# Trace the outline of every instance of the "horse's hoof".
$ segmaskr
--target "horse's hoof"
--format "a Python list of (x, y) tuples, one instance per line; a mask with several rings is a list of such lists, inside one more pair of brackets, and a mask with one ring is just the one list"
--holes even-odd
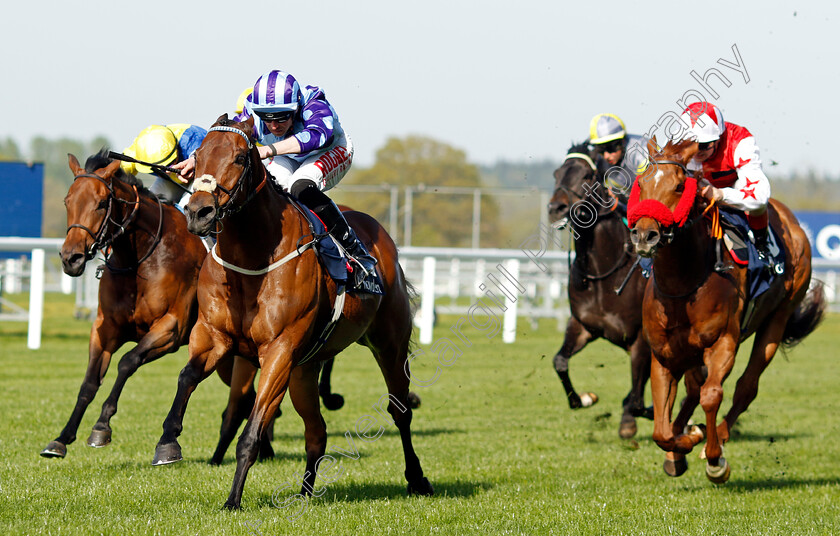
[(707, 464), (706, 469), (706, 477), (713, 483), (718, 484), (722, 484), (728, 481), (731, 471), (729, 464), (723, 457), (720, 457), (718, 466)]
[(579, 405), (571, 407), (572, 409), (587, 408), (592, 406), (598, 402), (599, 398), (595, 393), (591, 392), (587, 392), (579, 395)]
[(414, 495), (419, 495), (430, 496), (434, 494), (434, 490), (428, 479), (426, 477), (422, 477), (421, 479), (413, 483), (409, 481), (407, 488), (407, 493), (409, 496)]
[(678, 457), (671, 453), (667, 453), (666, 458), (663, 464), (663, 468), (666, 474), (672, 477), (678, 477), (682, 475), (687, 471), (688, 467), (687, 461), (684, 456), (680, 455)]
[(234, 503), (229, 501), (226, 501), (223, 506), (223, 509), (230, 511), (237, 511), (241, 510), (241, 509), (240, 505)]
[(56, 440), (49, 443), (40, 453), (41, 457), (52, 458), (64, 458), (66, 455), (66, 445)]
[(87, 445), (91, 447), (98, 448), (104, 447), (111, 443), (111, 430), (99, 430), (93, 429), (87, 441)]
[(408, 399), (409, 407), (413, 409), (419, 408), (421, 404), (421, 398), (417, 394), (413, 392), (408, 392)]
[(208, 465), (213, 466), (218, 466), (222, 465), (223, 459), (218, 459), (214, 457), (215, 458), (211, 458), (208, 462)]
[(182, 460), (181, 450), (180, 445), (176, 442), (166, 444), (164, 445), (158, 444), (156, 448), (155, 455), (152, 464), (154, 466), (166, 465), (177, 462)]
[(344, 404), (344, 399), (342, 395), (334, 393), (330, 394), (322, 398), (324, 405), (328, 410), (334, 411), (342, 408)]
[(635, 436), (637, 432), (637, 427), (636, 420), (630, 415), (625, 414), (622, 418), (619, 429), (619, 436), (624, 439), (629, 439)]

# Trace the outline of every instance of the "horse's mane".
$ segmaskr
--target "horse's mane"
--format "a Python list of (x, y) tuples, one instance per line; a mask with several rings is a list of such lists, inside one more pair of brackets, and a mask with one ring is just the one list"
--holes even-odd
[[(108, 156), (110, 151), (108, 147), (102, 147), (99, 152), (91, 156), (86, 160), (85, 167), (85, 172), (92, 173), (98, 169), (104, 168), (114, 161)], [(138, 190), (147, 191), (142, 182), (134, 176), (125, 172), (120, 166), (117, 170), (113, 177), (129, 185), (137, 186)]]
[(576, 153), (580, 153), (590, 155), (590, 147), (588, 141), (586, 141), (577, 143), (573, 142), (571, 146), (567, 152), (567, 154)]

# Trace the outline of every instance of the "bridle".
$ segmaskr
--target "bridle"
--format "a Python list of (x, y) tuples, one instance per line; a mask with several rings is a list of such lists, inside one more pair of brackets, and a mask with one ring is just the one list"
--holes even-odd
[[(214, 218), (218, 228), (213, 232), (217, 234), (221, 231), (221, 220), (242, 210), (266, 184), (268, 174), (263, 166), (263, 178), (259, 185), (251, 191), (245, 201), (240, 204), (234, 203), (242, 192), (247, 190), (246, 185), (250, 186), (253, 176), (252, 157), (251, 153), (254, 148), (254, 144), (252, 140), (246, 133), (239, 129), (223, 125), (211, 127), (207, 132), (231, 132), (243, 137), (247, 144), (247, 157), (243, 170), (233, 187), (229, 189), (217, 183), (215, 178), (211, 175), (204, 175), (196, 179), (194, 183), (194, 190), (210, 193), (213, 197), (215, 213)], [(220, 190), (229, 197), (224, 204), (219, 204), (219, 196), (216, 190)]]
[[(106, 186), (108, 192), (106, 213), (96, 232), (81, 224), (72, 224), (67, 228), (66, 235), (72, 228), (80, 228), (93, 238), (93, 242), (85, 252), (86, 261), (93, 258), (98, 251), (102, 251), (105, 258), (106, 266), (113, 272), (119, 273), (133, 271), (144, 261), (149, 258), (160, 240), (163, 220), (163, 208), (160, 200), (155, 196), (159, 209), (159, 217), (158, 228), (151, 246), (144, 256), (137, 261), (135, 266), (127, 268), (116, 268), (109, 263), (111, 254), (108, 250), (116, 239), (123, 235), (136, 218), (140, 205), (140, 195), (136, 185), (131, 185), (134, 195), (134, 200), (124, 200), (118, 197), (111, 182), (93, 173), (84, 173), (74, 177), (74, 182), (79, 179), (88, 178), (96, 179)], [(113, 219), (112, 215), (114, 211), (115, 203), (120, 203), (133, 206), (130, 212), (120, 223)], [(109, 232), (112, 226), (116, 228), (113, 232)]]
[[(597, 281), (605, 279), (612, 275), (622, 267), (626, 263), (625, 259), (633, 257), (625, 246), (622, 253), (614, 265), (604, 273), (595, 275), (589, 274), (580, 270), (582, 279), (593, 281)], [(578, 202), (586, 200), (586, 196), (564, 185), (559, 181), (554, 191), (561, 190), (569, 197), (570, 205), (570, 210)], [(593, 175), (597, 173), (597, 167), (590, 157), (584, 153), (571, 152), (566, 155), (564, 163), (571, 159), (577, 159), (585, 161), (591, 169)], [(604, 211), (596, 210), (595, 216), (595, 222), (611, 216), (618, 215), (615, 210), (618, 203), (616, 199), (611, 208)], [(568, 222), (568, 218), (564, 218), (559, 221), (557, 228), (562, 229)], [(569, 256), (569, 269), (573, 271), (574, 267), (571, 261), (571, 256)], [(588, 171), (584, 178), (585, 180), (591, 175)], [(571, 202), (573, 198), (578, 199), (573, 203)], [(611, 196), (614, 195), (608, 190)]]
[[(564, 185), (558, 180), (555, 188), (555, 192), (559, 190), (563, 192), (569, 197), (570, 205), (570, 209), (579, 202), (585, 201), (587, 196), (583, 193), (578, 192)], [(564, 164), (571, 159), (577, 159), (582, 160), (588, 164), (592, 171), (593, 175), (597, 173), (597, 166), (588, 155), (584, 153), (569, 152), (564, 159)], [(604, 211), (596, 210), (596, 219), (613, 215), (616, 204), (614, 203), (611, 209)], [(569, 217), (564, 217), (555, 224), (556, 228), (561, 229), (568, 225)], [(583, 180), (587, 179), (589, 175), (588, 171)], [(576, 201), (572, 202), (573, 198)]]

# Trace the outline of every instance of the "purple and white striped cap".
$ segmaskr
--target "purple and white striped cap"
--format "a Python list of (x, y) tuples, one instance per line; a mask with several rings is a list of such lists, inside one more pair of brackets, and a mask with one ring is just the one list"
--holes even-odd
[(259, 77), (254, 86), (250, 108), (255, 112), (269, 113), (274, 112), (293, 112), (298, 109), (301, 98), (301, 93), (299, 84), (293, 76), (280, 70), (272, 70)]

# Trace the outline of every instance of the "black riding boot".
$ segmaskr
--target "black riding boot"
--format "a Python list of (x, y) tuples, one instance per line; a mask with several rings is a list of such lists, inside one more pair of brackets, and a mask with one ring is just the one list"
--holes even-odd
[[(307, 181), (308, 185), (302, 188), (295, 188), (297, 184), (293, 185), (292, 192), (300, 201), (314, 212), (325, 224), (329, 233), (333, 236), (350, 257), (366, 273), (373, 273), (377, 261), (368, 252), (349, 225), (341, 212), (332, 200), (328, 197), (311, 182)], [(364, 279), (357, 275), (356, 280)]]
[(769, 226), (761, 229), (751, 229), (754, 239), (754, 243), (762, 260), (768, 261), (771, 259), (771, 255), (769, 251), (768, 238)]

